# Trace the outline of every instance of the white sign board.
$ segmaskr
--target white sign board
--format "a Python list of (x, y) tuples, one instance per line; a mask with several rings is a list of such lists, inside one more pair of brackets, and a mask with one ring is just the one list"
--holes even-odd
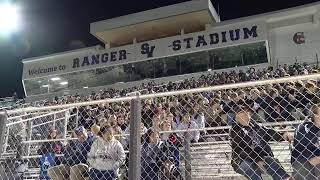
[(47, 76), (50, 75), (67, 73), (71, 72), (117, 65), (122, 64), (153, 59), (206, 50), (243, 44), (266, 40), (266, 24), (259, 22), (254, 23), (250, 23), (232, 24), (233, 25), (218, 26), (205, 31), (160, 39), (114, 48), (103, 50), (98, 50), (94, 48), (86, 50), (60, 54), (28, 61), (24, 61), (23, 75), (23, 79), (27, 79)]

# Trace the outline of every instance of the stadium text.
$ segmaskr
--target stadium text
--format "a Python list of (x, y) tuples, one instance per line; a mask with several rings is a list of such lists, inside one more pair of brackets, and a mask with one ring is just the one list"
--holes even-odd
[(64, 65), (60, 65), (58, 66), (49, 67), (43, 68), (36, 68), (29, 70), (29, 75), (42, 74), (53, 72), (63, 70), (67, 69), (66, 68), (66, 66)]
[[(221, 43), (225, 43), (229, 41), (229, 40), (233, 41), (237, 41), (241, 39), (247, 39), (251, 37), (255, 38), (258, 37), (257, 28), (257, 26), (252, 26), (251, 29), (250, 29), (246, 27), (242, 29), (238, 29), (226, 31), (223, 31), (219, 33), (210, 33), (207, 38), (205, 35), (199, 35), (196, 39), (192, 37), (186, 38), (182, 40), (177, 40), (173, 41), (172, 45), (168, 46), (171, 47), (175, 51), (181, 50), (184, 46), (187, 49), (192, 47), (192, 43), (194, 40), (195, 44), (195, 47), (199, 47)], [(209, 41), (206, 39), (209, 38)]]
[(126, 50), (121, 50), (119, 51), (115, 51), (108, 53), (98, 54), (90, 56), (86, 56), (81, 59), (79, 58), (74, 58), (73, 61), (73, 68), (77, 68), (86, 66), (99, 64), (102, 63), (112, 62), (120, 60), (126, 60), (127, 58), (127, 54)]

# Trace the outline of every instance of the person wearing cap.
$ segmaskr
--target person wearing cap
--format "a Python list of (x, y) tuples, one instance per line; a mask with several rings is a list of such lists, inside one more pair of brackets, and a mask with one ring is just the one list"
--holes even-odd
[(118, 175), (118, 171), (121, 165), (124, 164), (126, 156), (122, 145), (119, 141), (114, 138), (113, 132), (113, 128), (110, 126), (106, 126), (101, 129), (100, 134), (94, 141), (91, 148), (90, 152), (88, 154), (88, 162), (91, 168), (89, 174), (90, 180), (112, 180), (116, 179)]
[(87, 159), (87, 155), (91, 148), (92, 142), (93, 144), (94, 137), (92, 134), (88, 134), (87, 130), (82, 126), (81, 126), (74, 130), (75, 135), (78, 139), (69, 143), (65, 149), (64, 154), (64, 159), (62, 162), (62, 164), (48, 169), (48, 173), (49, 177), (53, 180), (68, 180), (66, 179), (75, 180), (79, 180), (84, 179), (84, 175), (88, 170)]
[(281, 134), (271, 129), (259, 125), (250, 119), (253, 112), (253, 106), (254, 104), (252, 100), (248, 99), (249, 100), (240, 100), (235, 108), (235, 117), (236, 123), (232, 124), (230, 131), (230, 138), (232, 150), (232, 159), (231, 164), (234, 170), (238, 173), (243, 175), (247, 178), (253, 180), (262, 180), (261, 174), (264, 171), (274, 179), (276, 180), (283, 179), (290, 179), (290, 177), (284, 169), (280, 164), (277, 159), (274, 158), (270, 145), (267, 143), (270, 141), (282, 141), (286, 140), (290, 142), (292, 140), (292, 136), (287, 133)]
[(291, 155), (291, 162), (293, 169), (293, 176), (295, 180), (316, 180), (320, 179), (320, 105), (313, 105), (311, 108), (311, 121), (306, 121), (299, 125), (295, 133), (293, 148)]

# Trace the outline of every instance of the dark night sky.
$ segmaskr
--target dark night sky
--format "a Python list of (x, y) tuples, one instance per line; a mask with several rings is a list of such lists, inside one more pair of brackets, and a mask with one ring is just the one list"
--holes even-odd
[[(1, 84), (0, 93), (0, 97), (12, 96), (12, 92), (17, 91), (20, 96), (24, 95), (21, 81), (22, 67), (21, 59), (26, 58), (40, 56), (64, 51), (83, 46), (81, 42), (86, 46), (92, 46), (100, 43), (95, 37), (90, 34), (89, 25), (92, 22), (129, 14), (159, 7), (187, 1), (188, 0), (15, 0), (14, 2), (19, 4), (22, 8), (22, 13), (21, 15), (23, 20), (20, 31), (8, 38), (0, 38), (0, 80)], [(211, 0), (217, 10), (219, 2), (221, 20), (225, 20), (268, 12), (296, 6), (309, 3), (315, 2), (320, 0), (215, 0)], [(70, 43), (76, 40), (77, 43)]]

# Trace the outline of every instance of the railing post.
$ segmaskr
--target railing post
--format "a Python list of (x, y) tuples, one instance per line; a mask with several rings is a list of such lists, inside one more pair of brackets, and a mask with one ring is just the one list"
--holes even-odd
[(191, 157), (191, 147), (190, 142), (191, 144), (190, 138), (191, 140), (190, 136), (190, 132), (185, 132), (184, 135), (184, 148), (185, 170), (185, 180), (190, 180), (192, 179), (191, 170), (192, 172)]
[(137, 98), (132, 100), (131, 99), (131, 103), (130, 132), (129, 153), (129, 179), (132, 180), (136, 180), (140, 179), (141, 173), (141, 137), (141, 101), (139, 97), (139, 94), (137, 94)]
[(67, 140), (66, 140), (68, 132), (67, 133), (68, 129), (67, 131), (68, 124), (68, 120), (69, 116), (68, 115), (68, 111), (65, 111), (65, 117), (63, 123), (64, 126), (63, 139), (65, 139), (64, 145), (65, 144), (67, 143)]
[[(27, 141), (31, 141), (32, 137), (32, 129), (33, 121), (28, 121), (27, 124)], [(26, 146), (26, 150), (28, 157), (30, 154), (30, 144), (29, 142)]]
[(0, 111), (0, 156), (2, 156), (2, 154), (4, 151), (5, 143), (6, 129), (7, 119), (7, 115), (6, 111)]
[(7, 151), (9, 138), (10, 132), (10, 128), (8, 127), (6, 127), (6, 128), (5, 132), (6, 130), (5, 134), (4, 145), (3, 144), (4, 148), (3, 146), (3, 152), (6, 152)]
[(80, 126), (79, 125), (78, 122), (79, 124), (79, 107), (76, 107), (76, 127)]
[(56, 114), (57, 113), (53, 114), (53, 128), (56, 129), (57, 128), (56, 125), (56, 120), (55, 122), (56, 118)]

